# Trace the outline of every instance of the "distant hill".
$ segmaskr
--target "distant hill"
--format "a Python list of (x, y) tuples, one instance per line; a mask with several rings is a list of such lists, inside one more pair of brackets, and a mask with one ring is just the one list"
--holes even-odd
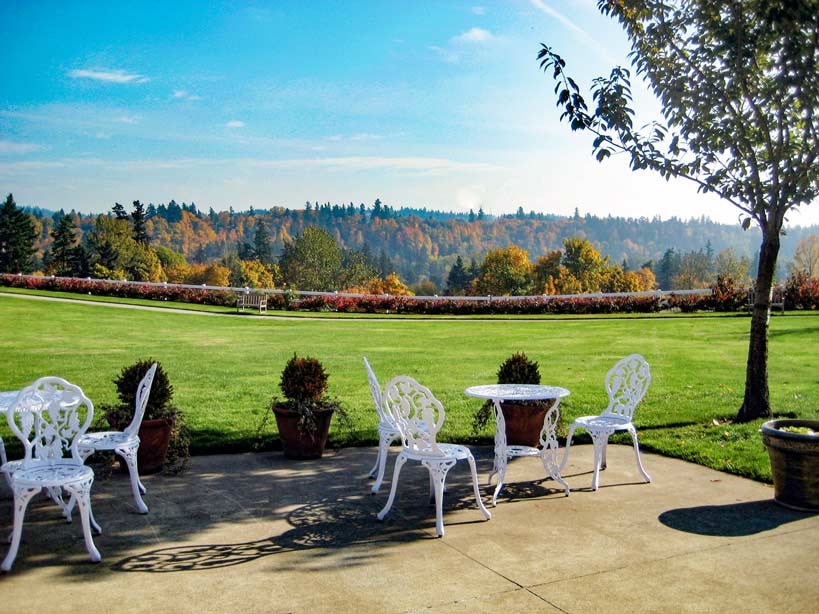
[[(648, 262), (657, 263), (668, 248), (680, 252), (710, 250), (715, 254), (728, 247), (754, 260), (760, 243), (760, 233), (754, 229), (745, 232), (738, 226), (719, 224), (704, 218), (687, 220), (582, 216), (567, 217), (519, 212), (513, 215), (492, 218), (479, 212), (455, 213), (409, 208), (394, 209), (377, 201), (375, 206), (353, 205), (308, 204), (310, 209), (275, 208), (268, 210), (201, 212), (196, 205), (170, 203), (147, 206), (147, 226), (153, 246), (163, 246), (183, 254), (190, 262), (205, 262), (221, 258), (253, 242), (257, 223), (264, 222), (276, 255), (280, 252), (284, 243), (310, 225), (326, 228), (342, 247), (366, 251), (374, 257), (386, 261), (408, 283), (430, 278), (442, 288), (448, 272), (457, 257), (481, 259), (488, 250), (513, 244), (528, 250), (531, 261), (553, 249), (561, 249), (563, 240), (575, 236), (587, 239), (614, 262), (634, 269)], [(792, 258), (795, 246), (800, 236), (819, 233), (819, 226), (792, 228), (782, 239), (780, 266)], [(34, 208), (28, 210), (41, 220), (41, 248), (49, 242), (48, 230), (53, 226), (52, 212)], [(81, 229), (87, 231), (94, 223), (96, 215), (80, 215), (77, 220)]]

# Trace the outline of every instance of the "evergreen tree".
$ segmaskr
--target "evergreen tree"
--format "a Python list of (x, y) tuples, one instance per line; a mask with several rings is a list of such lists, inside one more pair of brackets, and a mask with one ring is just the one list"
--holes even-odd
[(78, 258), (76, 226), (71, 216), (64, 214), (57, 221), (56, 225), (50, 233), (53, 240), (49, 259), (48, 268), (54, 275), (71, 277), (79, 275), (81, 267)]
[(133, 237), (135, 241), (144, 245), (148, 245), (150, 240), (146, 230), (144, 206), (136, 199), (133, 203), (133, 208), (131, 216), (133, 222), (132, 231)]
[(272, 250), (270, 236), (263, 220), (259, 219), (256, 224), (254, 240), (254, 246), (253, 251), (255, 258), (265, 264), (270, 264), (272, 261)]
[(465, 266), (462, 258), (459, 254), (454, 265), (450, 270), (447, 278), (446, 293), (449, 295), (461, 295), (465, 294), (472, 279), (469, 272)]
[(38, 236), (30, 216), (21, 209), (17, 207), (12, 194), (10, 192), (0, 209), (0, 271), (11, 273), (29, 273), (32, 269), (32, 258), (35, 252), (34, 242)]
[(378, 265), (378, 271), (383, 279), (384, 278), (391, 273), (394, 272), (394, 265), (392, 261), (387, 254), (386, 249), (382, 247), (379, 254)]
[(128, 220), (128, 215), (123, 205), (117, 202), (112, 208), (112, 211), (117, 219), (123, 219)]

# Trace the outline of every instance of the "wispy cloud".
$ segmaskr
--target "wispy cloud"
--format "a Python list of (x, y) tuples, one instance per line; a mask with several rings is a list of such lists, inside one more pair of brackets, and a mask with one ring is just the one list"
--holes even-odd
[(144, 83), (151, 80), (143, 75), (132, 73), (127, 73), (122, 70), (98, 70), (74, 69), (67, 72), (69, 77), (74, 78), (84, 78), (104, 82), (124, 84), (137, 83)]
[(585, 30), (570, 19), (549, 5), (543, 0), (529, 0), (534, 7), (555, 19), (572, 31), (585, 41), (593, 44), (599, 46), (598, 42)]
[(227, 122), (226, 122), (225, 126), (228, 128), (233, 129), (241, 128), (245, 127), (245, 123), (239, 120), (231, 120)]
[(24, 154), (42, 150), (44, 148), (39, 145), (31, 143), (23, 143), (1, 140), (0, 141), (0, 154)]
[(329, 170), (350, 171), (366, 171), (383, 170), (404, 171), (425, 173), (472, 172), (483, 172), (501, 170), (502, 167), (493, 164), (478, 162), (465, 162), (442, 158), (414, 157), (374, 157), (353, 156), (347, 157), (304, 159), (272, 160), (257, 160), (247, 161), (248, 165), (267, 168), (321, 168)]
[(460, 54), (453, 51), (449, 49), (434, 45), (429, 45), (427, 48), (432, 51), (437, 55), (444, 61), (448, 63), (457, 63), (460, 59)]
[(485, 14), (487, 12), (486, 11), (485, 7), (479, 6), (473, 6), (471, 10), (473, 14), (481, 16)]
[(474, 27), (452, 38), (450, 42), (457, 43), (483, 43), (491, 41), (495, 38), (489, 31), (478, 27)]
[(174, 90), (171, 97), (174, 99), (194, 101), (202, 99), (199, 95), (191, 94), (185, 90)]
[(137, 116), (121, 116), (116, 118), (116, 122), (128, 124), (133, 125), (138, 124), (140, 118)]

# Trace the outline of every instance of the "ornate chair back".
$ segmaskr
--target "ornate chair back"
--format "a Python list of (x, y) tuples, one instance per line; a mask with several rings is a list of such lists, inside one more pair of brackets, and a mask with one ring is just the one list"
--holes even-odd
[(649, 366), (645, 359), (639, 354), (632, 354), (620, 360), (607, 374), (605, 384), (607, 393), (609, 397), (609, 403), (602, 415), (617, 416), (629, 421), (632, 420), (635, 409), (646, 393), (651, 380)]
[(380, 385), (377, 378), (372, 369), (366, 357), (363, 357), (364, 364), (367, 374), (369, 385), (375, 406), (380, 423), (395, 428), (395, 424), (393, 419), (383, 407), (382, 394)]
[(442, 405), (427, 388), (409, 376), (398, 376), (389, 381), (384, 391), (383, 406), (392, 418), (401, 435), (404, 450), (418, 456), (442, 456), (443, 453), (435, 439), (445, 420), (445, 412)]
[(140, 382), (137, 389), (135, 403), (135, 411), (134, 416), (131, 422), (124, 432), (130, 437), (137, 434), (141, 425), (147, 405), (153, 380), (157, 369), (157, 363), (153, 363), (149, 370)]
[(70, 454), (70, 461), (81, 466), (84, 460), (78, 452), (77, 441), (86, 432), (93, 418), (93, 405), (80, 388), (59, 377), (48, 376), (38, 379), (31, 385), (21, 390), (14, 405), (7, 413), (8, 424), (15, 436), (24, 444), (24, 457), (21, 464), (21, 469), (28, 469), (35, 462), (49, 461), (54, 462), (68, 460), (66, 453)]

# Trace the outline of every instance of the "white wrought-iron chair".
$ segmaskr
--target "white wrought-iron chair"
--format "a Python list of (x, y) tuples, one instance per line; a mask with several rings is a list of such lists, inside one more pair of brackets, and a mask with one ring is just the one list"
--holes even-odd
[(651, 380), (649, 365), (640, 354), (632, 354), (620, 360), (607, 374), (605, 384), (609, 400), (608, 406), (602, 414), (594, 416), (585, 416), (575, 419), (568, 432), (566, 447), (560, 467), (561, 472), (568, 460), (572, 438), (576, 428), (585, 429), (592, 437), (594, 448), (594, 471), (591, 489), (597, 490), (599, 485), (599, 471), (606, 468), (606, 450), (609, 437), (615, 432), (626, 431), (631, 435), (638, 468), (646, 483), (652, 480), (643, 467), (640, 455), (636, 429), (632, 422), (635, 409), (646, 393)]
[(10, 549), (0, 567), (4, 571), (10, 571), (18, 551), (26, 509), (33, 496), (45, 489), (56, 502), (62, 503), (61, 493), (64, 489), (78, 503), (86, 548), (94, 562), (101, 561), (101, 556), (92, 539), (91, 525), (100, 533), (99, 527), (94, 520), (91, 506), (90, 493), (94, 478), (93, 470), (84, 464), (77, 445), (79, 438), (85, 433), (93, 417), (93, 405), (79, 387), (57, 377), (43, 377), (21, 391), (13, 407), (7, 411), (7, 420), (11, 431), (24, 445), (24, 456), (22, 460), (5, 464), (3, 470), (9, 478), (14, 497), (14, 518)]
[(431, 496), (434, 496), (436, 511), (436, 531), (439, 538), (444, 536), (444, 528), (442, 514), (443, 495), (447, 473), (459, 460), (465, 460), (469, 463), (475, 496), (479, 509), (487, 520), (492, 517), (481, 499), (475, 461), (471, 451), (465, 446), (437, 442), (436, 438), (445, 421), (445, 412), (442, 405), (429, 390), (410, 377), (398, 376), (388, 382), (382, 399), (383, 407), (393, 419), (399, 431), (402, 441), (402, 450), (397, 457), (388, 501), (377, 517), (382, 521), (389, 512), (394, 502), (400, 471), (407, 460), (417, 460), (429, 470)]
[[(116, 431), (94, 432), (85, 434), (78, 441), (79, 452), (84, 460), (96, 451), (112, 451), (119, 455), (125, 462), (129, 471), (133, 496), (139, 512), (144, 514), (148, 512), (148, 507), (141, 498), (141, 494), (145, 494), (146, 490), (139, 478), (137, 456), (140, 440), (138, 434), (143, 418), (149, 397), (152, 384), (158, 365), (154, 362), (139, 384), (136, 392), (134, 417), (128, 427), (123, 431)], [(68, 510), (69, 514), (74, 503), (70, 501)]]
[(372, 469), (369, 473), (369, 477), (375, 477), (376, 480), (370, 491), (374, 494), (378, 493), (383, 480), (389, 448), (393, 441), (402, 437), (394, 421), (387, 411), (383, 409), (381, 387), (366, 357), (363, 358), (364, 363), (368, 378), (369, 385), (378, 417), (379, 446), (376, 460)]

